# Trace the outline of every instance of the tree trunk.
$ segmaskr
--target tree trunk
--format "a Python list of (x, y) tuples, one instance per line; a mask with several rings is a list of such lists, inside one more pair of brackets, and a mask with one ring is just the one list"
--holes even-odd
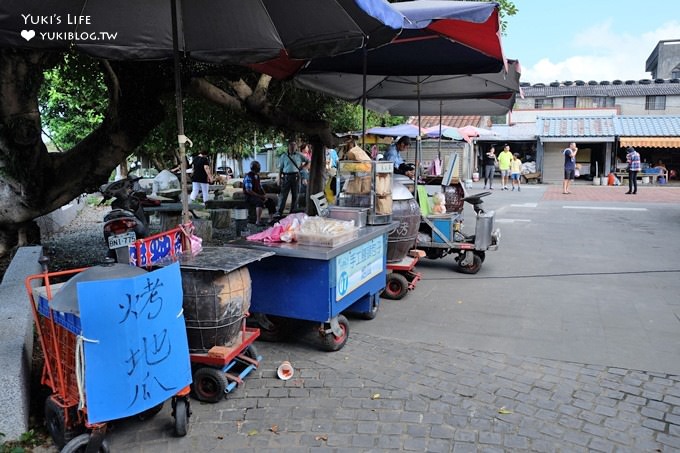
[(35, 234), (29, 232), (32, 220), (63, 206), (84, 192), (93, 192), (108, 179), (111, 172), (146, 136), (162, 119), (164, 114), (159, 99), (165, 88), (163, 83), (148, 81), (159, 78), (157, 64), (118, 64), (115, 71), (108, 65), (102, 65), (109, 92), (109, 106), (102, 124), (72, 149), (62, 153), (49, 153), (42, 140), (40, 115), (38, 107), (38, 95), (43, 79), (42, 72), (64, 57), (60, 53), (6, 49), (0, 49), (0, 153), (0, 256), (6, 254), (14, 247), (34, 238)]

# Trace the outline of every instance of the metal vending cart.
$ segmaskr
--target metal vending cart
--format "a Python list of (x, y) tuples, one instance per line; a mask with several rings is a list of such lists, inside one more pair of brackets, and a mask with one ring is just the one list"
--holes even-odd
[(149, 268), (153, 266), (166, 267), (176, 262), (180, 265), (184, 298), (183, 302), (192, 371), (191, 391), (194, 397), (201, 401), (215, 403), (222, 399), (238, 385), (257, 367), (262, 359), (253, 344), (260, 334), (259, 329), (246, 327), (245, 318), (249, 315), (248, 310), (250, 301), (251, 281), (246, 267), (248, 263), (268, 257), (274, 253), (233, 247), (205, 247), (193, 254), (185, 250), (185, 233), (192, 231), (190, 226), (166, 231), (137, 241), (129, 247), (130, 263), (136, 266)]
[(182, 283), (184, 290), (184, 312), (186, 319), (193, 382), (191, 386), (193, 396), (200, 401), (214, 403), (220, 401), (258, 367), (262, 359), (253, 344), (260, 334), (260, 329), (246, 327), (246, 319), (251, 299), (251, 280), (246, 265), (271, 256), (274, 252), (254, 250), (238, 247), (206, 247), (196, 254), (178, 254), (159, 261), (158, 266), (165, 266), (177, 261), (181, 267)]
[(251, 310), (264, 336), (273, 339), (284, 330), (287, 318), (321, 323), (318, 330), (323, 348), (329, 351), (337, 351), (343, 347), (349, 337), (349, 323), (343, 312), (354, 312), (366, 319), (372, 319), (377, 315), (381, 293), (385, 287), (387, 234), (397, 225), (390, 224), (367, 226), (358, 230), (357, 236), (338, 244), (331, 243), (321, 246), (296, 243), (273, 243), (255, 242), (239, 239), (232, 244), (243, 247), (274, 252), (274, 256), (248, 265), (253, 287)]

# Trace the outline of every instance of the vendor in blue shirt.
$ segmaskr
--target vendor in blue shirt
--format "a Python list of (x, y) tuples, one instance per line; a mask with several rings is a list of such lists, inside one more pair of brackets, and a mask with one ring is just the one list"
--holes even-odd
[(288, 145), (288, 152), (280, 156), (279, 165), (279, 176), (281, 187), (279, 198), (279, 204), (276, 216), (283, 216), (284, 210), (289, 193), (291, 193), (291, 213), (295, 212), (296, 208), (299, 190), (300, 171), (305, 164), (309, 162), (308, 158), (298, 152), (297, 142), (291, 140)]
[(394, 166), (394, 174), (402, 174), (407, 176), (413, 178), (415, 172), (413, 166), (409, 164), (406, 164), (400, 154), (401, 152), (406, 150), (410, 144), (410, 138), (402, 135), (395, 143), (391, 144), (388, 150), (382, 160), (387, 161), (392, 161)]

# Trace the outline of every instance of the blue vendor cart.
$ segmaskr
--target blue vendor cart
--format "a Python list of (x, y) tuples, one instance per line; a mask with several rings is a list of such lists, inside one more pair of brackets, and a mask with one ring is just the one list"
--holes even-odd
[(348, 312), (356, 313), (365, 319), (372, 319), (377, 315), (381, 292), (385, 289), (387, 236), (397, 226), (398, 221), (383, 225), (371, 225), (360, 228), (356, 237), (332, 247), (324, 247), (294, 243), (271, 243), (255, 242), (239, 239), (232, 244), (244, 247), (271, 251), (276, 254), (265, 260), (249, 263), (248, 267), (252, 281), (251, 314), (258, 321), (262, 337), (274, 338), (280, 327), (277, 322), (280, 317), (320, 323), (319, 332), (323, 349), (336, 352), (345, 345), (349, 335), (349, 323), (343, 313)]

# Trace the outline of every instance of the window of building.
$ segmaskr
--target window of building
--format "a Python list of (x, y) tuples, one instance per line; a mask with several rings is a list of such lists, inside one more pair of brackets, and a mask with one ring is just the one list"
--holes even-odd
[(648, 110), (665, 110), (666, 96), (646, 96), (646, 100), (645, 109)]
[(553, 108), (553, 99), (551, 98), (537, 98), (539, 99), (535, 99), (535, 109), (548, 109)]
[(597, 108), (601, 108), (614, 107), (615, 105), (615, 97), (599, 96), (595, 96), (597, 97), (592, 97), (592, 107)]
[(674, 68), (671, 73), (671, 78), (680, 78), (680, 66), (678, 66)]
[(565, 96), (563, 100), (563, 107), (566, 108), (576, 108), (576, 96)]

